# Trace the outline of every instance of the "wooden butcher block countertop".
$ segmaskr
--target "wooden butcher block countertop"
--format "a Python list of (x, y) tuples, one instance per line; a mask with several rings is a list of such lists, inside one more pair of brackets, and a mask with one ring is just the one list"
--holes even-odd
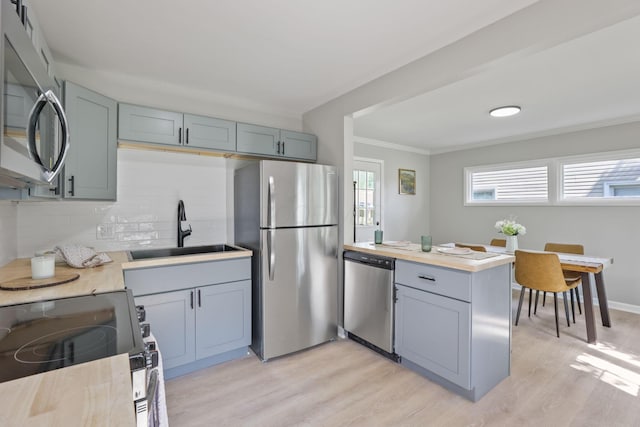
[(6, 382), (0, 384), (0, 426), (41, 426), (54, 427), (93, 426), (135, 426), (135, 418), (133, 404), (128, 353), (51, 371)]
[[(57, 262), (55, 268), (57, 273), (74, 273), (80, 275), (79, 279), (71, 282), (46, 288), (12, 291), (0, 290), (0, 305), (8, 305), (69, 297), (120, 290), (124, 289), (124, 281), (122, 269), (122, 264), (128, 261), (126, 251), (107, 253), (113, 262), (108, 263), (94, 268), (82, 269), (76, 269), (68, 266), (62, 262)], [(31, 277), (31, 266), (29, 258), (19, 258), (0, 268), (0, 282), (25, 277)]]
[[(455, 256), (444, 254), (438, 251), (439, 247), (434, 245), (431, 252), (422, 252), (419, 244), (407, 242), (403, 245), (393, 246), (391, 244), (357, 243), (349, 245), (345, 244), (343, 249), (384, 256), (392, 258), (448, 268), (471, 272), (481, 271), (505, 264), (509, 264), (515, 261), (515, 257), (507, 254), (500, 255), (496, 254), (476, 253), (474, 255), (488, 257), (483, 259), (470, 259), (463, 256)], [(444, 249), (451, 249), (443, 246)]]

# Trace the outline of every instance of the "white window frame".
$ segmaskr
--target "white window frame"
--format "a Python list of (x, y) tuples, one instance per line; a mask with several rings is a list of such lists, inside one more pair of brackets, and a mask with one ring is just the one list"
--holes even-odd
[[(564, 180), (563, 169), (563, 165), (569, 163), (584, 163), (601, 161), (640, 158), (640, 149), (630, 149), (628, 150), (622, 150), (564, 157), (556, 159), (556, 175), (558, 178), (555, 184), (557, 193), (557, 197), (554, 204), (561, 206), (640, 206), (640, 196), (636, 197), (622, 197), (610, 196), (589, 198), (571, 199), (565, 199), (563, 195), (563, 184)], [(615, 185), (623, 184), (623, 182), (617, 182)], [(635, 185), (640, 184), (640, 182), (636, 182)]]
[[(583, 155), (569, 156), (488, 165), (465, 167), (463, 171), (463, 202), (464, 206), (640, 206), (640, 197), (616, 197), (616, 196), (573, 199), (564, 199), (563, 194), (563, 165), (569, 163), (581, 163), (636, 158), (640, 158), (640, 149), (616, 150), (615, 151), (592, 153)], [(548, 200), (544, 201), (526, 200), (473, 200), (472, 173), (534, 167), (547, 166), (548, 192)], [(620, 181), (612, 184), (617, 185), (640, 185), (640, 182), (624, 182)]]
[[(463, 202), (465, 206), (532, 206), (549, 205), (553, 194), (549, 185), (554, 169), (549, 159), (537, 160), (505, 163), (470, 167), (464, 167), (464, 198)], [(547, 200), (523, 199), (499, 200), (473, 200), (473, 194), (472, 181), (474, 173), (486, 172), (525, 168), (533, 168), (535, 167), (547, 167)]]

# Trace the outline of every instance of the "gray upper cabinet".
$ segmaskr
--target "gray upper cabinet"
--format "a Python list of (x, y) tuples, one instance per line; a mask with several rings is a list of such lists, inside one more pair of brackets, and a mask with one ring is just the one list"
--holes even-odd
[(255, 154), (290, 159), (310, 160), (315, 161), (317, 157), (317, 137), (314, 135), (243, 123), (238, 123), (237, 128), (237, 152)]
[(239, 152), (256, 154), (270, 156), (279, 156), (280, 131), (279, 129), (243, 123), (237, 123), (237, 151)]
[(185, 145), (189, 147), (207, 148), (207, 149), (227, 151), (235, 151), (236, 147), (236, 122), (203, 116), (184, 114), (185, 141)]
[(167, 111), (126, 104), (120, 104), (119, 109), (119, 139), (151, 143), (209, 149), (219, 151), (235, 151), (236, 145), (236, 122), (208, 117)]
[(183, 113), (178, 113), (126, 104), (119, 104), (118, 135), (120, 139), (153, 143), (173, 145), (182, 145)]
[(70, 82), (64, 82), (64, 100), (70, 131), (70, 147), (63, 173), (63, 197), (75, 199), (110, 200), (116, 200), (117, 150), (117, 102), (114, 100)]
[(281, 147), (282, 155), (289, 158), (311, 160), (315, 161), (317, 157), (317, 138), (315, 135), (291, 131), (281, 130)]

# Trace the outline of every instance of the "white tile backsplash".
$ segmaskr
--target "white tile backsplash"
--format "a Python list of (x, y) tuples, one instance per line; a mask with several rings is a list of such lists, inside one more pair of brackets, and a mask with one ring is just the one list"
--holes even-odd
[(0, 201), (0, 266), (1, 266), (11, 261), (17, 257), (17, 206), (15, 203), (6, 201)]
[[(35, 251), (52, 248), (58, 245), (75, 243), (93, 247), (99, 250), (122, 250), (146, 247), (165, 247), (176, 246), (177, 206), (179, 199), (184, 200), (187, 218), (185, 229), (190, 223), (194, 233), (185, 239), (185, 246), (227, 242), (227, 208), (228, 174), (224, 158), (188, 154), (124, 149), (118, 149), (118, 200), (114, 202), (68, 201), (32, 202), (19, 203), (17, 207), (17, 239), (17, 257), (31, 256)], [(10, 226), (11, 220), (5, 220), (5, 214), (10, 218), (13, 207), (6, 209), (0, 204), (0, 227)], [(5, 250), (0, 247), (0, 260)], [(3, 232), (3, 247), (5, 239)]]

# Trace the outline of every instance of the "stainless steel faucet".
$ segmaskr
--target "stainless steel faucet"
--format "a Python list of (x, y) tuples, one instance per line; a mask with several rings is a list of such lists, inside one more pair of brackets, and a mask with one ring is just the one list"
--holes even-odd
[(183, 200), (180, 200), (178, 204), (177, 225), (177, 247), (184, 247), (184, 238), (192, 234), (192, 229), (190, 224), (188, 230), (182, 230), (181, 222), (186, 220), (186, 216), (184, 204)]

